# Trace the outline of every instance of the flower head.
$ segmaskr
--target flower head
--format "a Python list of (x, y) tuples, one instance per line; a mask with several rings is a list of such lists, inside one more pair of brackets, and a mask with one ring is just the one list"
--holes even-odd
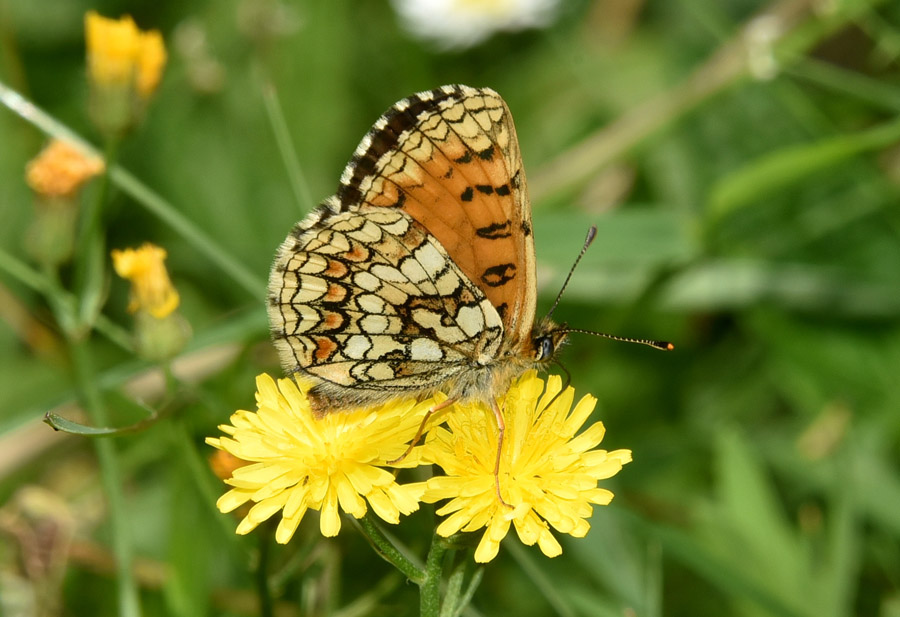
[(166, 60), (166, 53), (161, 34), (157, 30), (144, 31), (139, 30), (130, 16), (125, 16), (117, 20), (102, 17), (94, 11), (89, 11), (85, 17), (85, 31), (89, 74), (93, 82), (99, 85), (134, 87), (141, 97), (148, 98), (155, 90), (159, 82)]
[(104, 171), (104, 164), (101, 159), (84, 153), (72, 145), (62, 140), (54, 139), (33, 159), (29, 163), (26, 169), (26, 182), (37, 194), (46, 197), (72, 197), (85, 182)]
[(595, 449), (604, 436), (604, 426), (598, 422), (576, 435), (593, 410), (597, 399), (589, 395), (582, 398), (570, 412), (575, 391), (570, 388), (560, 394), (561, 382), (558, 376), (549, 377), (547, 386), (531, 371), (513, 385), (500, 403), (506, 422), (499, 472), (499, 484), (504, 503), (498, 498), (494, 473), (497, 443), (497, 427), (491, 409), (484, 403), (459, 404), (447, 418), (448, 428), (433, 428), (420, 454), (421, 460), (439, 465), (446, 475), (428, 479), (423, 499), (426, 503), (450, 499), (437, 513), (448, 517), (438, 527), (438, 534), (447, 537), (459, 531), (469, 532), (486, 528), (474, 555), (477, 562), (488, 562), (496, 556), (500, 543), (513, 523), (521, 541), (528, 545), (538, 544), (544, 554), (553, 558), (563, 550), (549, 529), (583, 538), (589, 528), (588, 518), (592, 513), (592, 504), (607, 505), (614, 496), (610, 491), (597, 486), (598, 481), (615, 475), (631, 458), (630, 450), (607, 451)]
[(321, 511), (320, 530), (324, 536), (335, 536), (341, 528), (339, 509), (359, 519), (371, 508), (381, 519), (397, 524), (400, 514), (408, 514), (418, 509), (418, 502), (424, 488), (422, 484), (398, 485), (392, 473), (381, 467), (401, 455), (434, 401), (402, 400), (367, 409), (327, 414), (319, 419), (313, 412), (306, 394), (309, 385), (297, 384), (293, 379), (281, 379), (276, 383), (268, 374), (257, 376), (257, 408), (255, 412), (239, 410), (230, 418), (231, 424), (219, 427), (228, 436), (206, 439), (208, 443), (249, 463), (234, 471), (226, 483), (234, 487), (217, 501), (219, 511), (229, 512), (249, 501), (254, 503), (237, 528), (237, 533), (245, 534), (280, 510), (283, 515), (276, 532), (276, 541), (286, 544), (309, 509)]
[(444, 48), (458, 48), (469, 47), (480, 43), (498, 31), (511, 31), (544, 26), (551, 20), (559, 0), (394, 0), (395, 7), (409, 30), (425, 39), (432, 40)]
[(91, 117), (97, 127), (108, 137), (119, 137), (143, 117), (147, 102), (158, 86), (167, 57), (163, 39), (158, 31), (140, 31), (130, 16), (125, 16), (118, 20), (105, 18), (90, 10), (85, 17), (85, 31), (88, 71), (91, 87)]
[(190, 325), (176, 310), (180, 302), (179, 295), (172, 284), (165, 266), (166, 250), (147, 242), (138, 249), (112, 250), (113, 266), (118, 275), (132, 282), (131, 297), (128, 310), (135, 314), (135, 348), (139, 356), (152, 361), (162, 361), (170, 359), (182, 350), (192, 334)]
[(74, 251), (79, 209), (79, 191), (84, 184), (104, 170), (104, 163), (101, 159), (84, 153), (73, 145), (64, 141), (54, 139), (26, 166), (25, 180), (36, 195), (34, 217), (25, 237), (26, 250), (38, 262), (48, 267), (56, 267), (70, 259)]
[(130, 312), (146, 311), (159, 320), (166, 317), (176, 309), (179, 303), (179, 296), (171, 282), (164, 264), (166, 250), (146, 242), (142, 247), (135, 249), (115, 250), (111, 253), (116, 274), (132, 282), (131, 300), (128, 308)]

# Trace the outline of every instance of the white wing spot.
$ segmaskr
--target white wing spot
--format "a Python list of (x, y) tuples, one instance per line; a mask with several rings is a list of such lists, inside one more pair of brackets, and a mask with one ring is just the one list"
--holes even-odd
[(343, 350), (344, 355), (349, 358), (359, 360), (364, 358), (367, 351), (372, 347), (372, 343), (368, 337), (361, 335), (353, 335), (347, 339), (346, 343)]
[(409, 347), (411, 359), (417, 361), (427, 361), (436, 362), (443, 359), (443, 354), (439, 346), (436, 341), (430, 339), (418, 338), (413, 341)]
[(416, 259), (423, 267), (430, 277), (434, 277), (439, 272), (446, 267), (446, 261), (444, 257), (440, 252), (431, 242), (424, 244), (417, 249), (414, 254)]
[[(378, 292), (381, 297), (389, 304), (396, 306), (402, 305), (406, 303), (410, 295), (396, 287), (385, 285)], [(420, 291), (414, 287), (409, 287), (407, 291), (414, 292)], [(412, 295), (419, 295), (417, 292)]]
[(298, 267), (293, 267), (294, 260), (292, 260), (292, 269), (299, 273), (310, 274), (317, 274), (323, 271), (327, 268), (328, 263), (326, 259), (320, 255), (312, 253), (303, 254), (305, 258)]
[(347, 235), (354, 239), (367, 244), (381, 242), (382, 230), (377, 225), (370, 221), (366, 221), (358, 230), (350, 231)]
[(460, 327), (470, 339), (475, 337), (484, 331), (484, 317), (481, 308), (476, 306), (464, 306), (459, 309), (456, 320)]
[(409, 225), (407, 221), (402, 218), (399, 218), (395, 221), (381, 226), (388, 233), (398, 236), (404, 235), (409, 229)]
[(354, 275), (354, 283), (360, 288), (370, 292), (375, 292), (379, 290), (382, 284), (380, 279), (369, 272), (360, 272)]
[(479, 304), (483, 316), (484, 316), (487, 328), (502, 328), (503, 324), (499, 314), (495, 308), (490, 303), (487, 299), (483, 299)]
[(435, 287), (440, 295), (447, 296), (452, 295), (457, 290), (460, 285), (460, 279), (453, 270), (447, 270), (447, 272), (439, 277), (435, 283)]
[(368, 313), (380, 314), (384, 313), (385, 303), (383, 299), (376, 295), (372, 294), (362, 294), (357, 297), (357, 304), (361, 311)]
[(361, 329), (366, 333), (375, 334), (383, 334), (388, 328), (388, 319), (386, 316), (378, 314), (364, 316), (360, 322)]
[(390, 364), (383, 362), (373, 364), (368, 370), (367, 374), (371, 379), (376, 381), (394, 379), (394, 371), (390, 365)]
[(394, 283), (406, 282), (407, 280), (403, 273), (394, 267), (382, 264), (375, 264), (370, 269), (372, 275), (383, 281)]
[(378, 359), (389, 353), (396, 351), (405, 352), (405, 346), (390, 335), (377, 335), (371, 337), (372, 343), (372, 348), (367, 354), (367, 359)]
[[(299, 334), (308, 331), (320, 323), (321, 317), (318, 311), (308, 305), (303, 304), (292, 307), (299, 313), (299, 323), (297, 323), (291, 332), (293, 334)], [(286, 324), (291, 324), (294, 320), (291, 313), (287, 313), (285, 320)]]
[(427, 280), (428, 280), (428, 274), (419, 262), (415, 259), (406, 258), (401, 264), (401, 272), (414, 284), (420, 284)]

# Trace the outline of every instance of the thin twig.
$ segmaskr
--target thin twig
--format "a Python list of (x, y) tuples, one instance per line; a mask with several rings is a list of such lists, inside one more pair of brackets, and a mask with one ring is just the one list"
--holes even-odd
[[(614, 162), (710, 98), (749, 75), (747, 32), (753, 25), (768, 22), (772, 24), (774, 37), (769, 41), (772, 55), (781, 64), (797, 60), (800, 54), (840, 25), (851, 21), (860, 9), (848, 10), (830, 20), (823, 19), (822, 27), (811, 32), (799, 27), (809, 23), (816, 3), (811, 0), (778, 0), (749, 20), (745, 26), (721, 46), (701, 65), (677, 85), (630, 109), (613, 122), (547, 163), (529, 179), (533, 202), (538, 203), (577, 188), (605, 167)], [(873, 0), (870, 5), (878, 4), (879, 0)]]

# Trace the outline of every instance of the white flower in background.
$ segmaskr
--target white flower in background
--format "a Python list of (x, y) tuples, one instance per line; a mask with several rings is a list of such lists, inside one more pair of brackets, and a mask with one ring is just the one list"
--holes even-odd
[(546, 26), (555, 15), (559, 0), (393, 0), (394, 7), (400, 15), (407, 29), (417, 36), (434, 42), (444, 49), (470, 47), (482, 42), (497, 31), (512, 31)]

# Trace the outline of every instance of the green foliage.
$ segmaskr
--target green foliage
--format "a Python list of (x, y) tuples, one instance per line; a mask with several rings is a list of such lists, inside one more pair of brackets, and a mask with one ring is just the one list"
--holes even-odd
[[(631, 448), (635, 459), (608, 485), (617, 495), (610, 508), (597, 508), (586, 539), (563, 539), (564, 555), (552, 560), (508, 537), (498, 559), (487, 566), (466, 615), (805, 616), (900, 615), (900, 266), (900, 10), (896, 3), (862, 0), (823, 2), (817, 13), (798, 0), (767, 5), (735, 0), (566, 2), (548, 29), (501, 34), (470, 50), (442, 52), (404, 32), (387, 2), (246, 0), (239, 2), (103, 3), (105, 16), (132, 12), (140, 27), (161, 29), (171, 56), (163, 82), (139, 130), (121, 142), (98, 229), (85, 253), (153, 242), (168, 250), (168, 266), (195, 335), (168, 378), (128, 349), (127, 284), (111, 277), (109, 263), (84, 259), (56, 279), (30, 265), (22, 242), (33, 213), (22, 172), (45, 138), (32, 124), (0, 108), (0, 376), (0, 613), (34, 590), (50, 590), (64, 606), (45, 615), (117, 614), (117, 533), (133, 546), (132, 571), (144, 615), (259, 615), (257, 566), (264, 555), (275, 615), (416, 615), (415, 591), (347, 525), (339, 538), (324, 540), (310, 518), (287, 546), (276, 546), (264, 525), (247, 538), (232, 534), (237, 520), (214, 509), (223, 485), (208, 471), (206, 438), (235, 410), (252, 408), (254, 375), (280, 372), (265, 329), (265, 280), (276, 248), (310, 205), (335, 191), (342, 167), (371, 123), (393, 102), (413, 92), (452, 82), (494, 87), (512, 109), (533, 194), (541, 312), (549, 307), (591, 223), (599, 232), (554, 316), (575, 327), (674, 341), (672, 354), (575, 334), (562, 357), (577, 392), (598, 396), (597, 417), (607, 425), (606, 448)], [(91, 143), (102, 143), (87, 121), (82, 36), (84, 2), (0, 0), (0, 80)], [(23, 513), (23, 489), (40, 485), (60, 499), (44, 516), (66, 531), (59, 571), (17, 572), (20, 556), (36, 554), (6, 522)], [(434, 524), (424, 510), (388, 530), (424, 562)], [(114, 458), (121, 503), (106, 503), (97, 456)], [(77, 414), (79, 382), (107, 412), (104, 423)], [(76, 372), (65, 342), (68, 334), (93, 360), (93, 377)], [(756, 75), (745, 67), (748, 54), (770, 53), (776, 74)], [(41, 420), (48, 410), (58, 414), (77, 435), (54, 434)], [(473, 573), (458, 565), (452, 593), (463, 594)], [(91, 440), (91, 426), (133, 428)], [(747, 39), (768, 24), (770, 39)], [(95, 328), (89, 341), (76, 337), (86, 325)], [(147, 422), (146, 407), (163, 413)]]

